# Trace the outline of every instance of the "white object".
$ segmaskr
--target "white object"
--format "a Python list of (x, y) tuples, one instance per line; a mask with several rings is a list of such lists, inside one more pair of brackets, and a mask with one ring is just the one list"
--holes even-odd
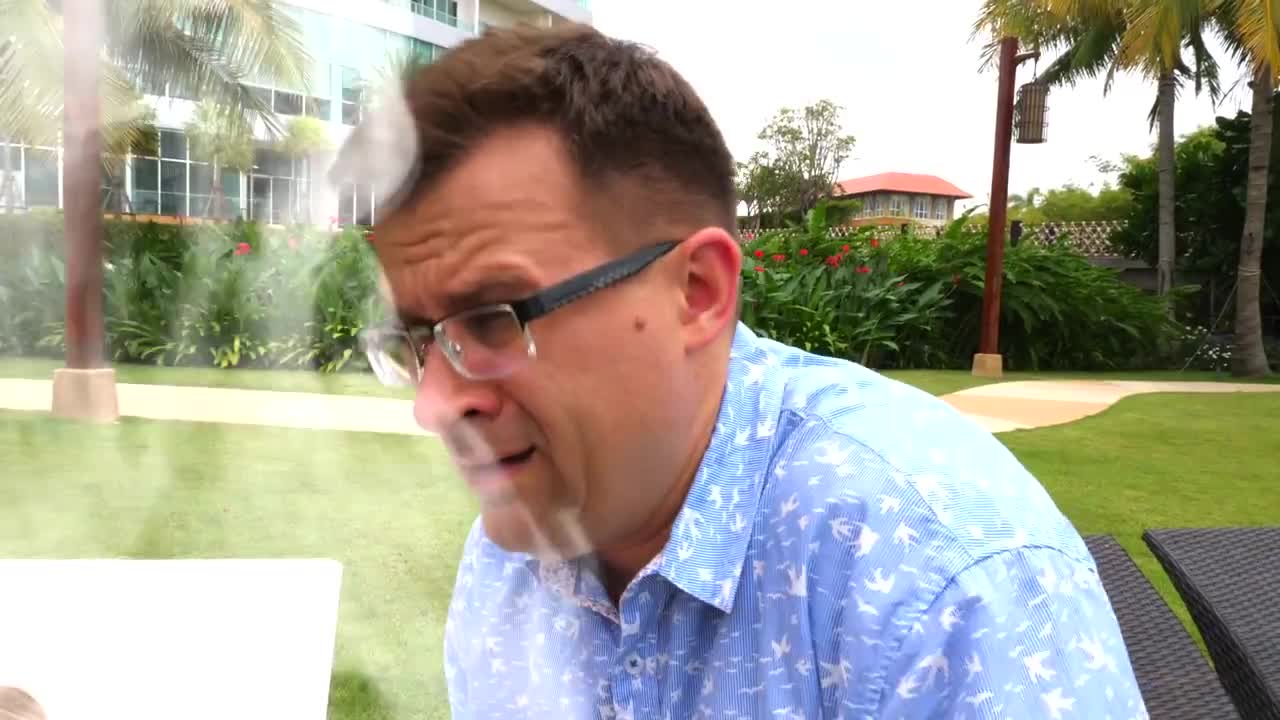
[(25, 689), (43, 705), (49, 720), (322, 720), (326, 717), (343, 566), (331, 560), (0, 560), (0, 685)]

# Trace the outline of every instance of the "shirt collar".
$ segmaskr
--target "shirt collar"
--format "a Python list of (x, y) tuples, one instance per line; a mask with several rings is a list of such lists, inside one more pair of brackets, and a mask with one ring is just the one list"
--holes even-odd
[(727, 378), (716, 427), (682, 509), (673, 526), (671, 536), (657, 564), (657, 572), (690, 595), (727, 613), (732, 609), (754, 528), (756, 511), (771, 456), (784, 388), (768, 370), (776, 366), (778, 360), (762, 347), (754, 333), (739, 322), (732, 343)]

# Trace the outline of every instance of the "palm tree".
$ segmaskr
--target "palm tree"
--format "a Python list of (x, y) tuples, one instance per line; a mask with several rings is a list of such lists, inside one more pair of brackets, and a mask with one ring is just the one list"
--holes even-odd
[(100, 0), (0, 0), (0, 17), (4, 17), (9, 40), (0, 49), (0, 133), (29, 142), (57, 144), (57, 117), (63, 116), (65, 232), (68, 255), (67, 286), (67, 367), (90, 370), (104, 366), (101, 268), (102, 216), (96, 200), (104, 148), (133, 146), (144, 125), (129, 114), (138, 107), (138, 88), (169, 87), (187, 97), (200, 97), (257, 114), (270, 132), (279, 133), (279, 122), (243, 81), (254, 74), (299, 87), (308, 85), (302, 69), (309, 64), (295, 22), (271, 0), (135, 0), (105, 3)]
[(1258, 377), (1270, 374), (1262, 334), (1261, 311), (1261, 268), (1272, 144), (1273, 110), (1277, 70), (1280, 66), (1280, 37), (1270, 3), (1265, 0), (1225, 0), (1219, 9), (1215, 20), (1230, 52), (1247, 70), (1251, 76), (1252, 102), (1250, 150), (1246, 191), (1246, 209), (1238, 262), (1232, 367), (1233, 376)]
[[(1175, 238), (1174, 107), (1179, 86), (1187, 79), (1193, 80), (1197, 94), (1206, 86), (1215, 101), (1220, 94), (1217, 64), (1206, 48), (1204, 34), (1212, 14), (1221, 0), (985, 0), (973, 32), (988, 33), (997, 41), (1002, 36), (1015, 35), (1034, 47), (1058, 53), (1039, 78), (1050, 85), (1073, 84), (1081, 79), (1105, 75), (1104, 94), (1109, 93), (1118, 72), (1135, 71), (1158, 82), (1157, 101), (1150, 116), (1153, 126), (1158, 124), (1159, 184), (1157, 289), (1161, 295), (1172, 289), (1176, 251)], [(1184, 47), (1192, 52), (1193, 66), (1186, 65), (1183, 56)], [(986, 63), (994, 57), (995, 42), (986, 49)]]
[[(295, 185), (294, 198), (290, 211), (295, 223), (300, 217), (306, 222), (310, 222), (314, 184), (311, 171), (311, 158), (314, 153), (331, 149), (332, 145), (326, 129), (323, 123), (311, 117), (300, 117), (292, 119), (287, 127), (284, 137), (278, 143), (280, 150), (290, 158), (294, 168), (294, 177), (306, 183), (306, 196)], [(301, 173), (297, 172), (299, 159), (302, 163)]]
[(209, 162), (210, 182), (209, 194), (202, 215), (222, 220), (225, 207), (225, 195), (222, 179), (223, 169), (230, 169), (246, 172), (253, 168), (254, 148), (252, 130), (242, 113), (206, 100), (197, 105), (195, 112), (185, 128), (190, 142), (193, 159)]

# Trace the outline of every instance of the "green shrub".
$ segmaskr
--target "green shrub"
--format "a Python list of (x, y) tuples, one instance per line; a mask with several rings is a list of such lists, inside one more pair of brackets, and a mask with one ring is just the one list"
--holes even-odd
[[(267, 229), (247, 223), (184, 226), (109, 220), (105, 223), (104, 262), (104, 305), (107, 351), (112, 361), (227, 367), (288, 367), (333, 371), (362, 366), (355, 336), (383, 310), (377, 294), (377, 261), (362, 231), (325, 232), (309, 228)], [(0, 316), (0, 354), (58, 354), (64, 351), (63, 302), (64, 286), (61, 217), (0, 216), (3, 266), (0, 270), (0, 298), (6, 311)]]
[[(937, 239), (909, 233), (877, 240), (874, 229), (859, 229), (838, 238), (826, 225), (824, 207), (811, 213), (807, 228), (764, 233), (747, 243), (743, 273), (744, 321), (763, 335), (804, 348), (880, 367), (968, 368), (978, 345), (986, 262), (986, 235), (966, 228), (967, 215), (955, 221)], [(1121, 281), (1116, 272), (1095, 266), (1064, 243), (1050, 245), (1027, 243), (1006, 249), (1001, 311), (1001, 349), (1011, 370), (1091, 370), (1166, 366), (1181, 329), (1169, 320), (1165, 302)]]

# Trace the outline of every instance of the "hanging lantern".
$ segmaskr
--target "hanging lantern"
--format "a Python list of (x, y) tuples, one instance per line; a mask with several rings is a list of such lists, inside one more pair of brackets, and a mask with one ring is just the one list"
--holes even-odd
[(1023, 85), (1019, 90), (1015, 110), (1015, 126), (1017, 142), (1021, 144), (1039, 144), (1047, 141), (1047, 99), (1049, 92), (1049, 85), (1037, 80)]

